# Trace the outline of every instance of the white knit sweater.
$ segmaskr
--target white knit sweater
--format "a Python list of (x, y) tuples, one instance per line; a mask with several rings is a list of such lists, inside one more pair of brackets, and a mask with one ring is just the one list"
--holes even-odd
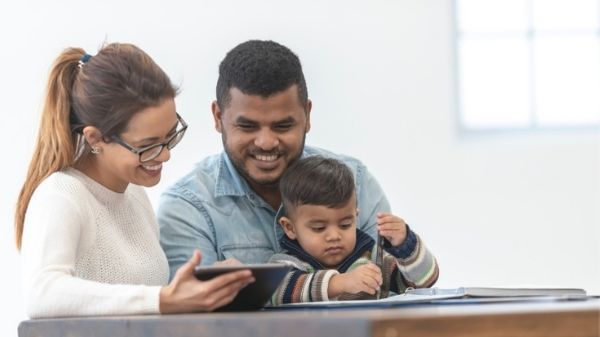
[(98, 315), (115, 315), (159, 313), (159, 288), (168, 282), (168, 263), (159, 243), (158, 225), (151, 205), (142, 187), (130, 184), (124, 193), (113, 192), (75, 169), (68, 169), (53, 174), (43, 181), (33, 194), (26, 215), (21, 249), (27, 314), (32, 318)]

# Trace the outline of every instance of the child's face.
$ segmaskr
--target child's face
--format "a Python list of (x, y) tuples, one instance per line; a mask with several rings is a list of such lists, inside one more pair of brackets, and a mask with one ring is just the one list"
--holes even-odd
[(336, 268), (354, 249), (356, 242), (356, 222), (357, 218), (356, 197), (352, 196), (346, 204), (339, 208), (330, 208), (326, 206), (316, 205), (303, 205), (297, 206), (290, 216), (290, 218), (282, 217), (280, 221), (287, 236), (291, 239), (296, 239), (304, 250), (327, 268)]

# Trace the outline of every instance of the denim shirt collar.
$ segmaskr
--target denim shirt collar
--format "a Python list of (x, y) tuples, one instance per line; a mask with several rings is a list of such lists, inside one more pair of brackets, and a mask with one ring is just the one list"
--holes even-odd
[(217, 176), (217, 181), (216, 181), (214, 194), (216, 197), (227, 196), (244, 196), (252, 192), (244, 178), (240, 176), (238, 172), (231, 162), (227, 154), (223, 151), (219, 158)]
[(234, 166), (226, 152), (224, 150), (220, 156), (219, 161), (217, 179), (214, 192), (216, 197), (228, 197), (232, 196), (241, 197), (246, 197), (254, 206), (268, 209), (271, 212), (276, 212), (271, 205), (270, 205), (252, 189), (244, 177), (242, 177)]

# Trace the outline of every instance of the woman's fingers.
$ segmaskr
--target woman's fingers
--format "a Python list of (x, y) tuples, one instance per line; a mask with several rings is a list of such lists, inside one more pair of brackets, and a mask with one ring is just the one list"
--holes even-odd
[[(218, 280), (214, 279), (205, 283), (207, 286), (207, 303), (209, 311), (213, 310), (229, 303), (235, 298), (240, 290), (252, 282), (254, 282), (254, 278), (248, 275), (244, 271), (240, 272), (231, 273), (221, 276), (231, 276), (228, 274), (238, 274), (233, 276), (236, 278), (229, 277), (223, 280)], [(209, 285), (213, 280), (218, 281)]]
[(240, 290), (244, 288), (249, 282), (243, 281), (239, 281), (229, 285), (214, 293), (215, 303), (212, 309), (213, 310), (225, 305), (231, 303), (238, 294)]
[(192, 275), (194, 272), (195, 267), (201, 262), (201, 255), (200, 251), (196, 249), (193, 253), (189, 260), (179, 268), (176, 272), (175, 277), (182, 277), (186, 275)]
[(225, 292), (234, 291), (238, 290), (242, 288), (246, 285), (254, 281), (254, 278), (250, 270), (242, 270), (221, 275), (210, 280), (204, 282), (206, 289), (207, 293), (211, 294), (214, 293), (216, 294)]
[(239, 280), (249, 280), (254, 277), (252, 277), (252, 272), (248, 269), (244, 270), (241, 270), (227, 273), (216, 277), (206, 282), (210, 286), (217, 287), (217, 288)]

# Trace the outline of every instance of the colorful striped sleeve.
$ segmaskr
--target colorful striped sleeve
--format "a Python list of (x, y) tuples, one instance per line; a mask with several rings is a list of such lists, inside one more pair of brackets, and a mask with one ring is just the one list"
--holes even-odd
[(401, 292), (408, 287), (417, 288), (425, 288), (433, 286), (437, 280), (439, 275), (439, 268), (436, 260), (432, 253), (427, 248), (418, 235), (409, 229), (406, 240), (399, 247), (386, 247), (386, 250), (393, 255), (396, 259), (398, 270), (395, 274), (396, 282), (398, 288)]
[(290, 303), (325, 301), (329, 301), (328, 292), (328, 288), (331, 277), (340, 273), (335, 270), (314, 270), (307, 264), (291, 256), (283, 254), (276, 254), (269, 262), (284, 262), (293, 264), (293, 269), (285, 277), (271, 298), (271, 305), (278, 305)]

